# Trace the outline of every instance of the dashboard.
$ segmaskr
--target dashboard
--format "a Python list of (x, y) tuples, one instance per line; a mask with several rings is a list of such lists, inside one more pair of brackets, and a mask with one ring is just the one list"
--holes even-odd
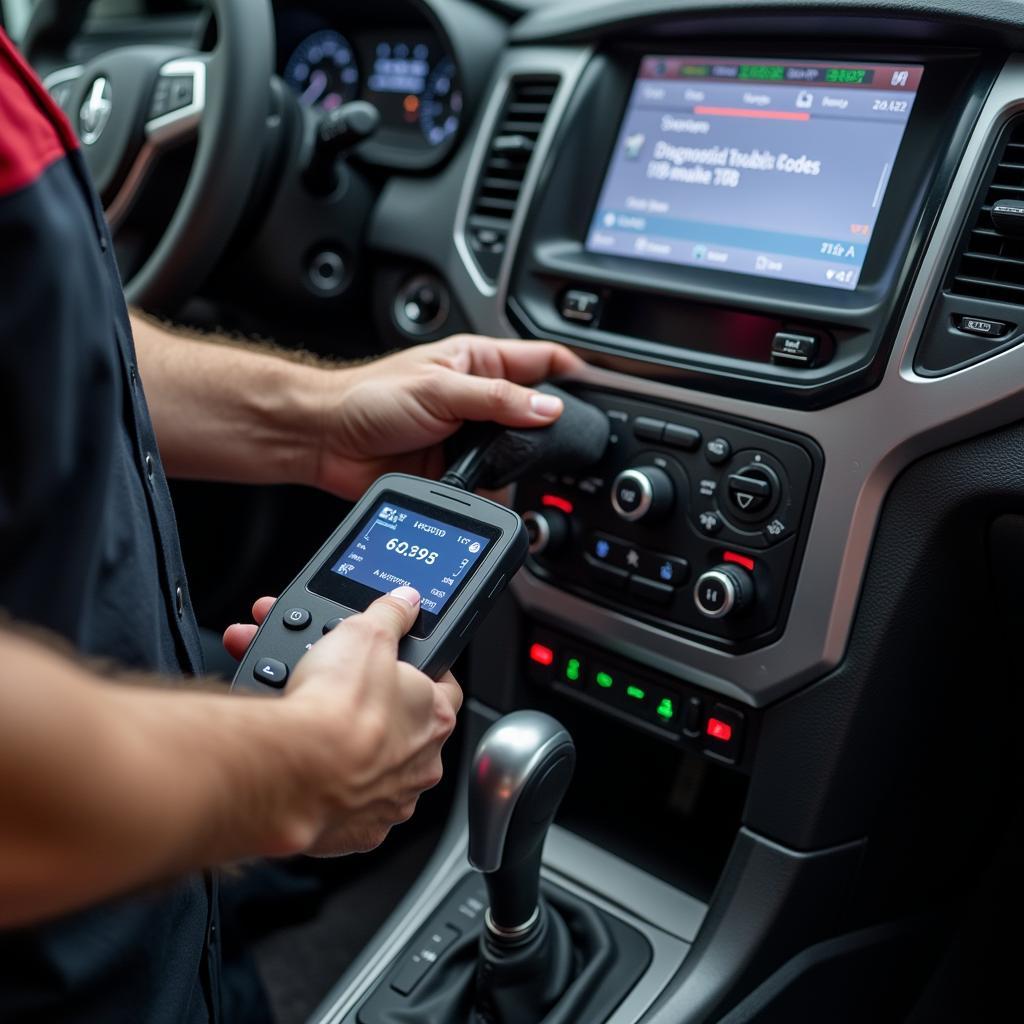
[(449, 45), (415, 4), (379, 4), (371, 12), (357, 5), (343, 6), (326, 3), (279, 4), (276, 9), (277, 71), (296, 94), (301, 107), (327, 113), (355, 100), (365, 100), (380, 112), (380, 128), (359, 154), (363, 159), (381, 164), (432, 166), (442, 159), (457, 139), (464, 115), (464, 99), (458, 68)]

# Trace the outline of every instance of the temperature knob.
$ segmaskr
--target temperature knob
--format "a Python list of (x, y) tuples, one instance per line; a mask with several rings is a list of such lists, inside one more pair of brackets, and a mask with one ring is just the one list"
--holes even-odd
[(624, 470), (614, 480), (611, 492), (611, 502), (614, 510), (624, 521), (635, 522), (644, 519), (656, 519), (668, 512), (674, 503), (674, 488), (671, 478), (664, 470), (653, 466), (643, 466)]
[(752, 604), (755, 595), (753, 579), (748, 571), (733, 564), (721, 564), (702, 574), (696, 582), (694, 589), (694, 601), (698, 611), (703, 615), (711, 619), (721, 619)]
[(554, 553), (568, 538), (570, 531), (570, 521), (567, 515), (557, 509), (546, 508), (540, 511), (528, 511), (523, 514), (523, 521), (526, 527), (529, 539), (529, 553), (535, 555), (546, 553)]

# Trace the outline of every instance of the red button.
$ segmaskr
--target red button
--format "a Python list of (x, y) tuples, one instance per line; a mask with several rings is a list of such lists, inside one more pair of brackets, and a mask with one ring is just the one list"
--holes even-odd
[(554, 657), (554, 651), (549, 647), (540, 643), (535, 643), (530, 646), (529, 655), (531, 660), (543, 666), (549, 666), (553, 663)]
[(727, 742), (731, 739), (733, 730), (731, 725), (715, 718), (709, 718), (706, 725), (706, 731), (708, 735), (723, 742)]

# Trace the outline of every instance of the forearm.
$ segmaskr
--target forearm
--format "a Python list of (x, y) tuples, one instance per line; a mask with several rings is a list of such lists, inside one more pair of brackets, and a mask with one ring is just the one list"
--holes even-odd
[(311, 756), (298, 741), (299, 713), (289, 701), (248, 700), (207, 693), (182, 693), (130, 685), (114, 685), (28, 640), (0, 633), (0, 778), (0, 928), (41, 919), (194, 869), (257, 855), (285, 854), (304, 848), (316, 830), (319, 812), (296, 782), (307, 774), (297, 758)]
[(326, 376), (330, 375), (335, 394), (345, 372), (285, 358), (230, 341), (195, 339), (177, 334), (144, 317), (133, 314), (132, 323), (140, 371), (165, 468), (170, 476), (253, 483), (312, 482), (316, 475)]

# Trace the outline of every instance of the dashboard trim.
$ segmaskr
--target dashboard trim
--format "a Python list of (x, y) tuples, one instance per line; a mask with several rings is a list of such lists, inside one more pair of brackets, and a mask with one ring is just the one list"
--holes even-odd
[[(513, 259), (540, 175), (546, 163), (557, 128), (572, 97), (578, 80), (591, 56), (591, 50), (576, 51), (576, 55), (566, 66), (553, 67), (543, 60), (508, 61), (492, 87), (483, 116), (474, 129), (475, 137), (453, 227), (453, 239), (457, 252), (477, 291), (486, 298), (499, 297), (504, 334), (513, 334), (503, 311), (510, 281)], [(466, 229), (478, 183), (497, 123), (505, 104), (513, 79), (525, 76), (558, 74), (560, 80), (535, 149), (529, 162), (509, 231), (497, 281), (493, 283), (486, 278), (472, 253), (466, 234)]]
[(545, 622), (603, 637), (606, 646), (649, 666), (755, 706), (764, 706), (828, 672), (841, 661), (854, 624), (858, 597), (884, 499), (895, 477), (917, 457), (1019, 419), (1024, 385), (1024, 348), (1011, 349), (943, 378), (924, 378), (913, 372), (913, 355), (990, 154), (990, 148), (1008, 118), (1024, 107), (1024, 56), (1014, 55), (1003, 67), (976, 123), (910, 293), (881, 382), (876, 388), (832, 407), (811, 412), (767, 406), (736, 398), (714, 397), (694, 390), (591, 367), (576, 378), (587, 385), (665, 401), (706, 413), (736, 416), (810, 436), (825, 454), (824, 472), (786, 631), (776, 642), (755, 652), (731, 656), (568, 594), (524, 572), (511, 585), (521, 608)]

